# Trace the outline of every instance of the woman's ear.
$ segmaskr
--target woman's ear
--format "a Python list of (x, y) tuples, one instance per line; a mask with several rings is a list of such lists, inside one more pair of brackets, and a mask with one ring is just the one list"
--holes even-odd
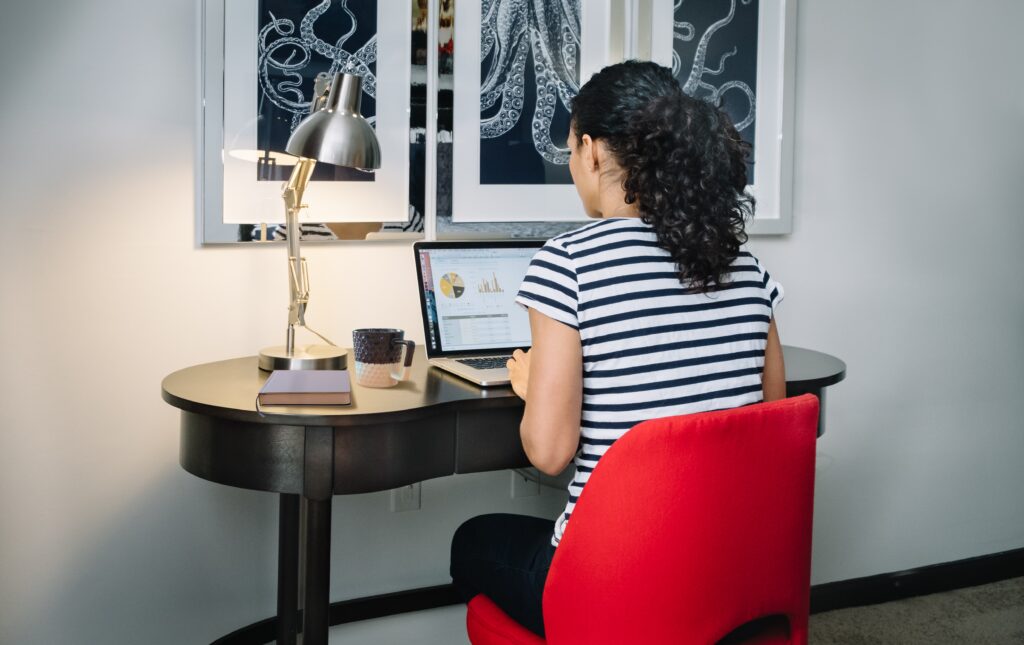
[(600, 153), (598, 149), (598, 145), (589, 134), (584, 134), (581, 139), (579, 149), (581, 162), (581, 167), (589, 171), (595, 171), (599, 169), (600, 162), (599, 159)]

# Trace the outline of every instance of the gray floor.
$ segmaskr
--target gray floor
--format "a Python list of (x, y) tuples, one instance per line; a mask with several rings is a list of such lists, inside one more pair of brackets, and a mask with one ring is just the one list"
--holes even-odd
[[(1024, 644), (1024, 577), (1002, 582), (888, 603), (811, 615), (810, 645), (1007, 645)], [(422, 645), (468, 645), (465, 630), (465, 607), (460, 605), (333, 627), (330, 633), (330, 645), (393, 645), (399, 643)]]
[(393, 616), (333, 627), (329, 634), (329, 645), (396, 645), (400, 644), (419, 645), (469, 645), (465, 627), (466, 605), (456, 605), (436, 609)]
[(1003, 645), (1024, 644), (1024, 578), (1015, 578), (996, 583), (876, 605), (826, 612), (811, 616), (810, 641), (811, 645)]

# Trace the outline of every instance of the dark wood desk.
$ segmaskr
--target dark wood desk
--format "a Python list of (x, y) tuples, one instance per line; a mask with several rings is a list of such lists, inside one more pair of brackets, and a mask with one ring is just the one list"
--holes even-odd
[[(263, 629), (237, 633), (218, 642), (259, 642), (270, 628), (280, 644), (295, 644), (299, 623), (298, 597), (300, 573), (305, 572), (305, 601), (301, 616), (304, 645), (326, 644), (329, 616), (330, 513), (332, 496), (385, 490), (440, 476), (529, 466), (517, 435), (523, 405), (509, 387), (483, 389), (429, 366), (420, 347), (413, 365), (411, 379), (387, 390), (353, 386), (353, 404), (345, 407), (275, 407), (256, 412), (255, 398), (267, 375), (258, 369), (256, 356), (187, 367), (166, 377), (161, 387), (164, 400), (182, 410), (180, 462), (185, 470), (208, 481), (280, 494), (278, 604), (277, 620), (264, 621)], [(845, 364), (832, 356), (800, 348), (785, 347), (788, 395), (814, 393), (821, 398), (824, 411), (824, 388), (845, 378)], [(299, 537), (304, 534), (305, 562), (299, 563)], [(370, 608), (367, 615), (381, 615), (381, 610)], [(414, 603), (403, 610), (421, 609)]]

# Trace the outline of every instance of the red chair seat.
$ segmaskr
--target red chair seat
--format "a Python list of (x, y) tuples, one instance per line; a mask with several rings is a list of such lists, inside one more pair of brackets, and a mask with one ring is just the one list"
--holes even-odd
[[(469, 602), (467, 612), (467, 630), (472, 645), (546, 645), (546, 641), (520, 625), (506, 614), (485, 595), (479, 594)], [(791, 641), (789, 631), (785, 623), (780, 621), (772, 624), (752, 637), (737, 641), (730, 641), (730, 645), (790, 645)]]
[(475, 645), (546, 645), (544, 640), (520, 625), (506, 614), (487, 597), (481, 594), (476, 596), (469, 602), (467, 612), (467, 625), (470, 641)]

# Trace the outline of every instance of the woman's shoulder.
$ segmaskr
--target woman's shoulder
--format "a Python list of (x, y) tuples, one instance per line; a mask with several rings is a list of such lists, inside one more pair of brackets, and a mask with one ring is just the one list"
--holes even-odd
[(549, 241), (570, 252), (574, 246), (582, 245), (607, 235), (634, 232), (640, 234), (648, 234), (653, 230), (650, 226), (638, 218), (611, 218), (607, 219), (601, 219), (555, 237)]
[(757, 257), (745, 247), (743, 247), (732, 264), (731, 269), (732, 279), (743, 286), (751, 286), (761, 289), (769, 300), (773, 311), (777, 305), (783, 300), (785, 291), (781, 283), (773, 277)]
[(745, 247), (741, 247), (741, 248), (732, 262), (733, 266), (754, 265), (758, 264), (757, 258)]
[(739, 268), (747, 268), (747, 270), (755, 270), (759, 273), (763, 274), (767, 271), (764, 266), (757, 256), (744, 246), (740, 250), (736, 257), (733, 261), (732, 266), (734, 269)]

